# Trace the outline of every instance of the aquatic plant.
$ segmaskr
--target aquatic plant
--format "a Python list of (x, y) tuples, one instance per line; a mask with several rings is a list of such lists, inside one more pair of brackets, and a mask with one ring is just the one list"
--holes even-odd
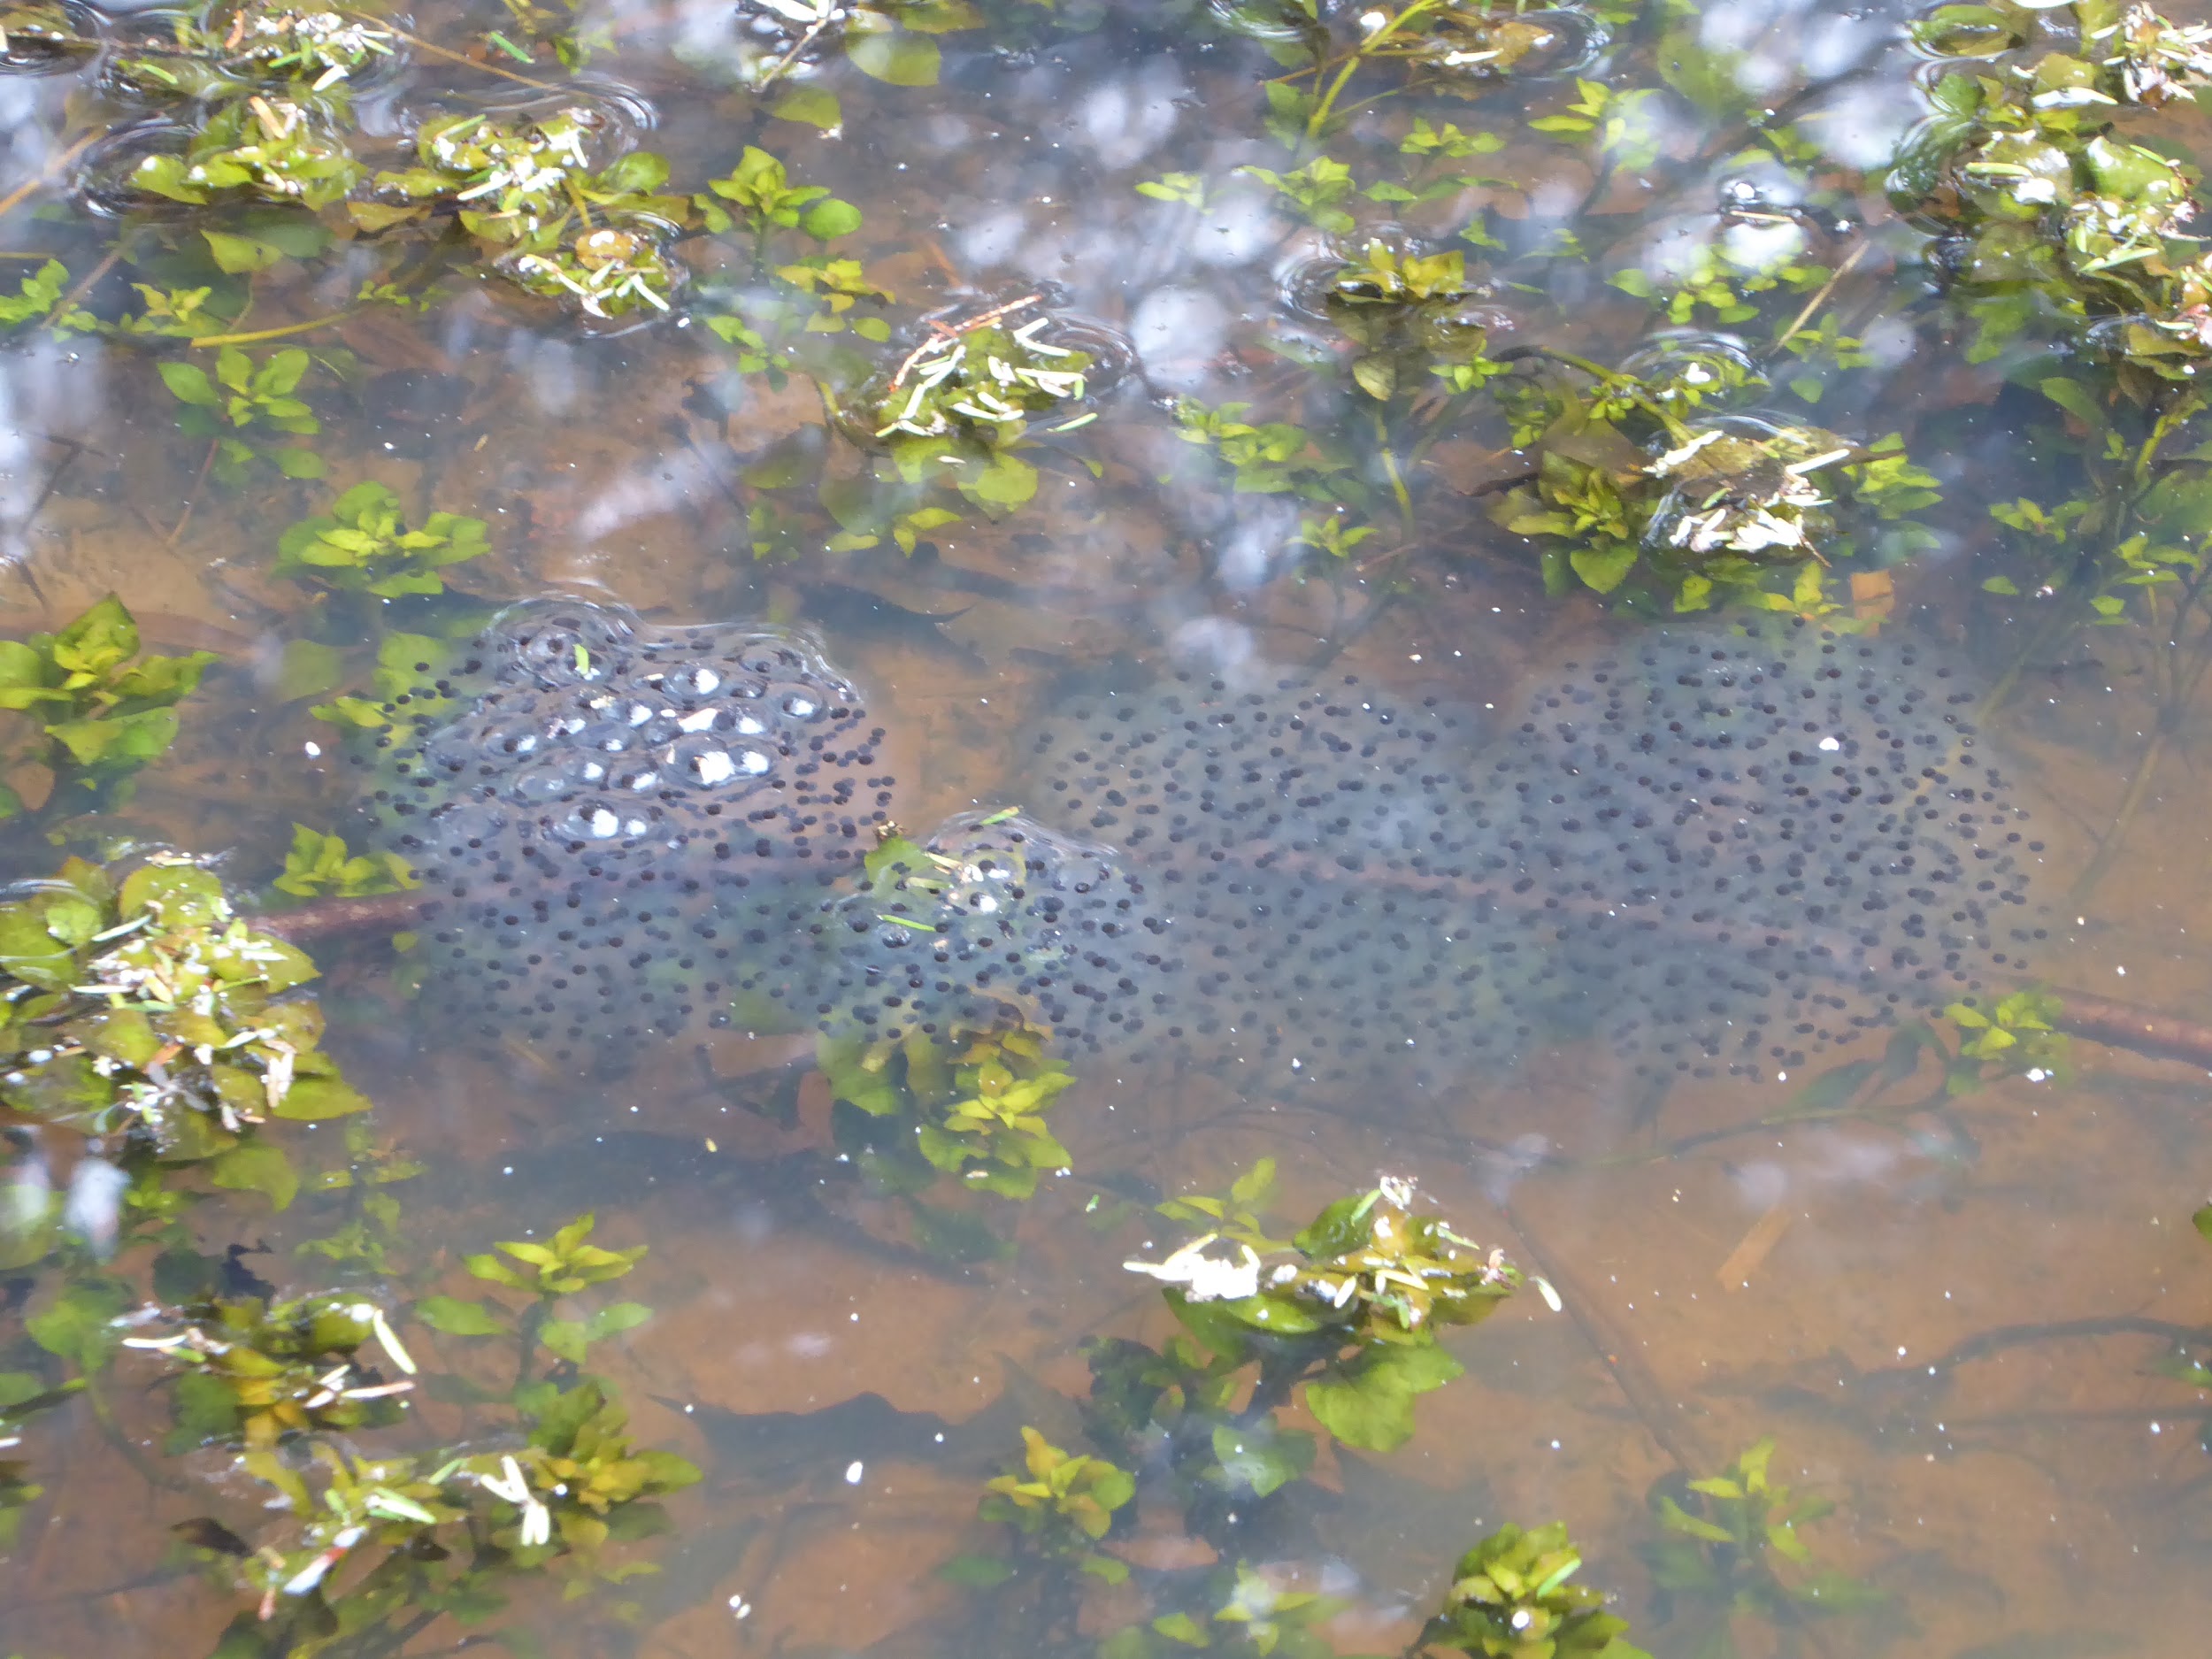
[(985, 1520), (1010, 1523), (1031, 1547), (1047, 1554), (1087, 1555), (1088, 1547), (1105, 1536), (1115, 1513), (1133, 1498), (1136, 1482), (1129, 1473), (1100, 1458), (1071, 1454), (1052, 1444), (1033, 1426), (1022, 1429), (1025, 1453), (1019, 1470), (990, 1479), (979, 1512)]
[(63, 331), (89, 332), (100, 326), (95, 316), (68, 300), (69, 272), (59, 261), (46, 259), (34, 273), (20, 280), (14, 296), (0, 296), (0, 326), (14, 328), (36, 321)]
[(336, 497), (328, 513), (298, 520), (279, 537), (276, 572), (314, 580), (334, 589), (365, 593), (381, 599), (437, 595), (446, 590), (439, 572), (488, 552), (487, 526), (482, 519), (441, 511), (429, 513), (418, 529), (404, 527), (400, 498), (388, 486), (372, 480), (355, 485)]
[[(497, 1247), (534, 1271), (498, 1281), (529, 1285), (542, 1294), (518, 1319), (474, 1302), (478, 1320), (431, 1318), (427, 1299), (415, 1311), (435, 1329), (509, 1335), (520, 1342), (525, 1370), (504, 1402), (510, 1423), (498, 1443), (379, 1457), (320, 1437), (330, 1413), (389, 1398), (411, 1385), (419, 1367), (373, 1303), (327, 1298), (293, 1305), (313, 1319), (302, 1335), (299, 1312), (257, 1322), (257, 1304), (223, 1305), (220, 1334), (144, 1340), (177, 1363), (201, 1365), (200, 1419), (219, 1427), (227, 1409), (249, 1425), (241, 1467), (271, 1491), (273, 1510), (290, 1512), (272, 1540), (251, 1543), (210, 1518), (177, 1528), (218, 1573), (256, 1599), (230, 1626), (233, 1639), (281, 1642), (286, 1652), (312, 1651), (340, 1634), (360, 1643), (402, 1639), (451, 1609), (468, 1606), (480, 1619), (505, 1607), (508, 1584), (537, 1571), (560, 1578), (568, 1599), (652, 1569), (621, 1551), (667, 1525), (653, 1500), (697, 1482), (700, 1471), (674, 1453), (637, 1448), (625, 1432), (627, 1413), (605, 1383), (586, 1376), (565, 1385), (528, 1374), (537, 1346), (568, 1363), (581, 1360), (583, 1346), (543, 1312), (561, 1289), (617, 1276), (643, 1252), (606, 1252), (583, 1242), (592, 1225), (588, 1216), (560, 1231), (552, 1247), (515, 1242)], [(345, 1367), (308, 1374), (334, 1354), (352, 1355), (371, 1331), (407, 1379), (343, 1388)], [(273, 1397), (263, 1416), (312, 1439), (306, 1459), (282, 1458), (254, 1437), (252, 1409)], [(350, 1563), (375, 1553), (365, 1573)]]
[(183, 407), (177, 426), (188, 435), (210, 437), (208, 468), (219, 482), (242, 482), (251, 462), (266, 460), (286, 477), (302, 480), (321, 478), (328, 469), (321, 455), (303, 445), (283, 445), (265, 449), (238, 434), (259, 426), (285, 434), (312, 436), (323, 429), (309, 403), (295, 395), (311, 364), (310, 354), (301, 348), (275, 349), (258, 360), (234, 344), (219, 349), (212, 375), (197, 363), (172, 358), (157, 365), (163, 383)]
[(324, 1021), (312, 999), (287, 995), (316, 975), (305, 955), (234, 915), (215, 876), (188, 863), (155, 858), (118, 877), (77, 859), (66, 862), (57, 878), (0, 906), (0, 967), (7, 986), (0, 1040), (14, 1064), (0, 1080), (0, 1101), (34, 1120), (69, 1125), (174, 1162), (208, 1159), (218, 1185), (257, 1186), (282, 1207), (297, 1186), (280, 1153), (253, 1137), (252, 1128), (273, 1118), (318, 1121), (366, 1109), (319, 1046)]
[(345, 898), (411, 889), (419, 886), (406, 860), (388, 851), (351, 855), (343, 838), (295, 823), (292, 845), (287, 855), (283, 870), (272, 884), (279, 891), (302, 899), (325, 895)]
[(1417, 1654), (1457, 1653), (1505, 1659), (1538, 1659), (1591, 1655), (1595, 1659), (1649, 1659), (1624, 1638), (1627, 1621), (1603, 1610), (1607, 1599), (1601, 1592), (1570, 1582), (1584, 1563), (1562, 1522), (1528, 1531), (1509, 1524), (1485, 1538), (1458, 1561), (1440, 1609), (1424, 1627), (1409, 1652)]
[(2055, 1025), (2063, 1011), (2058, 997), (2031, 988), (1995, 1000), (1986, 1010), (1966, 1002), (1955, 1003), (1944, 1010), (1959, 1031), (1958, 1052), (1947, 1071), (1947, 1090), (1953, 1094), (1965, 1094), (2003, 1077), (2021, 1076), (2037, 1083), (2054, 1079), (2062, 1084), (2071, 1079), (2070, 1047), (2067, 1035)]
[(265, 0), (246, 0), (169, 12), (127, 32), (107, 69), (111, 84), (143, 97), (213, 101), (244, 96), (257, 88), (282, 87), (293, 96), (342, 99), (355, 77), (396, 58), (398, 36), (373, 19), (325, 8), (268, 4)]
[(181, 150), (157, 150), (145, 154), (126, 177), (129, 189), (184, 204), (203, 206), (229, 199), (255, 199), (323, 209), (341, 204), (365, 177), (365, 168), (338, 134), (326, 131), (314, 111), (285, 97), (256, 96), (216, 107)]
[[(253, 1450), (269, 1449), (290, 1436), (396, 1423), (396, 1399), (413, 1390), (416, 1365), (376, 1303), (354, 1297), (320, 1294), (273, 1303), (257, 1297), (220, 1298), (187, 1304), (174, 1312), (177, 1330), (122, 1338), (121, 1348), (156, 1355), (174, 1369), (172, 1451), (219, 1442)], [(389, 1365), (406, 1375), (390, 1381), (360, 1351), (373, 1340)]]
[(1726, 1624), (1732, 1615), (1743, 1612), (1785, 1626), (1809, 1616), (1859, 1611), (1883, 1600), (1878, 1591), (1837, 1570), (1813, 1567), (1811, 1549), (1796, 1529), (1833, 1511), (1834, 1504), (1823, 1497), (1798, 1494), (1772, 1479), (1770, 1469), (1777, 1443), (1769, 1437), (1746, 1449), (1724, 1473), (1708, 1477), (1666, 1476), (1651, 1489), (1650, 1501), (1662, 1533), (1644, 1551), (1661, 1599), (1662, 1621), (1686, 1620), (1712, 1652), (1735, 1652)]
[(1034, 1194), (1040, 1172), (1067, 1171), (1071, 1156), (1052, 1133), (1045, 1116), (1054, 1098), (1077, 1080), (1039, 1032), (1019, 1027), (964, 1033), (947, 1041), (916, 1031), (894, 1042), (843, 1037), (818, 1039), (817, 1061), (835, 1102), (833, 1128), (838, 1145), (874, 1187), (900, 1197), (923, 1248), (958, 1260), (997, 1254), (1005, 1248), (984, 1217), (962, 1203), (933, 1202), (929, 1195), (947, 1176), (965, 1191), (981, 1191), (1019, 1202)]
[[(201, 650), (180, 657), (142, 656), (137, 624), (121, 601), (111, 594), (55, 634), (38, 634), (25, 641), (0, 641), (0, 707), (26, 716), (37, 724), (42, 741), (18, 760), (43, 765), (54, 777), (45, 809), (70, 812), (125, 797), (132, 774), (167, 749), (178, 733), (177, 703), (194, 692), (216, 654)], [(14, 787), (0, 783), (0, 819), (26, 812), (27, 801)]]

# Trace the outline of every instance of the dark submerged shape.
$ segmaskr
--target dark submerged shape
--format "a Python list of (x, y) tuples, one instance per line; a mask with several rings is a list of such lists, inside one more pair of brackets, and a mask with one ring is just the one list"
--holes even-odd
[(505, 613), (480, 643), (476, 703), (406, 760), (418, 801), (400, 841), (437, 896), (429, 933), (442, 997), (484, 1032), (551, 1045), (673, 1033), (711, 1018), (878, 1040), (1025, 1022), (1051, 1031), (1068, 1055), (1219, 1064), (1255, 1089), (1322, 1080), (1461, 1089), (1537, 1041), (1586, 1033), (1653, 1069), (1763, 1073), (2022, 970), (2037, 844), (1965, 720), (1975, 693), (1913, 645), (1786, 625), (1755, 636), (1709, 623), (1647, 629), (1612, 655), (1548, 675), (1502, 716), (1388, 694), (1346, 676), (1251, 690), (1186, 672), (1131, 694), (1087, 695), (1033, 728), (1017, 757), (1030, 816), (968, 813), (864, 868), (891, 798), (858, 693), (801, 636), (745, 626), (660, 629), (591, 605), (535, 603)]
[(457, 692), (482, 685), (467, 710), (398, 758), (409, 783), (394, 844), (417, 864), (430, 900), (423, 930), (439, 1000), (483, 1035), (519, 1037), (568, 1060), (576, 1041), (670, 1034), (701, 1018), (726, 1022), (737, 945), (749, 926), (757, 951), (766, 922), (784, 923), (856, 871), (888, 814), (890, 780), (876, 771), (881, 730), (870, 725), (859, 694), (803, 634), (756, 624), (656, 627), (623, 611), (549, 600), (513, 606), (493, 621), (455, 679)]
[(1993, 976), (2025, 972), (2024, 949), (2045, 934), (2028, 901), (2043, 845), (2024, 837), (2025, 813), (1981, 752), (1969, 717), (1979, 694), (1911, 641), (1852, 638), (1796, 622), (1772, 634), (1734, 635), (1711, 626), (1655, 628), (1526, 694), (1484, 780), (1486, 874), (1508, 896), (1499, 901), (1555, 959), (1606, 1039), (1678, 1059), (1724, 1056), (1737, 1071), (1801, 1064), (1809, 1050), (1974, 992)]
[(1571, 664), (1525, 692), (1486, 742), (1479, 716), (1428, 700), (1399, 700), (1348, 679), (1254, 693), (1189, 674), (1150, 694), (1087, 698), (1041, 726), (1025, 747), (1041, 817), (1124, 843), (1133, 863), (1153, 869), (1187, 966), (1181, 987), (1152, 994), (1156, 1004), (1222, 1010), (1240, 1058), (1294, 1060), (1307, 1077), (1388, 1055), (1432, 1087), (1468, 1081), (1468, 1064), (1509, 1056), (1532, 1038), (1589, 1032), (1648, 1066), (1758, 1074), (1802, 1063), (1810, 1050), (1977, 990), (1990, 974), (2024, 972), (2022, 948), (2040, 935), (2026, 903), (2040, 843), (2025, 841), (2005, 782), (1981, 760), (1967, 716), (1976, 694), (1912, 643), (1846, 637), (1797, 622), (1756, 636), (1706, 623), (1648, 629), (1602, 660)]

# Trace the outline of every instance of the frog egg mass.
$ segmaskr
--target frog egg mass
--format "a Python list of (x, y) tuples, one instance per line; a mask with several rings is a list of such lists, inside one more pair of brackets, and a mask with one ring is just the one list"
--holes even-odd
[(1051, 1031), (1071, 1057), (1164, 1056), (1269, 1085), (1382, 1078), (1411, 1088), (1461, 1088), (1538, 1042), (1591, 1034), (1650, 1070), (1764, 1074), (2022, 971), (2039, 931), (2032, 888), (2040, 848), (1971, 726), (1974, 690), (1920, 647), (1790, 625), (1754, 635), (1708, 623), (1649, 628), (1537, 679), (1502, 715), (1392, 694), (1341, 672), (1250, 689), (1190, 672), (1069, 700), (1033, 724), (1010, 757), (1025, 810), (964, 813), (918, 842), (887, 841), (892, 787), (859, 691), (803, 635), (761, 626), (658, 627), (588, 604), (533, 603), (502, 614), (450, 683), (462, 710), (403, 753), (390, 840), (419, 865), (433, 899), (425, 933), (440, 1001), (481, 1033), (513, 1033), (566, 1060), (600, 1043), (745, 1018), (876, 1039), (1026, 1023)]

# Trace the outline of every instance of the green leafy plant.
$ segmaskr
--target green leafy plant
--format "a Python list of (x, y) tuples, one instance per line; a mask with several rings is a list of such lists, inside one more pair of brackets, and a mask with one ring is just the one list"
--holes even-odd
[(1310, 500), (1358, 504), (1366, 492), (1347, 461), (1333, 453), (1304, 428), (1286, 422), (1251, 423), (1241, 419), (1252, 405), (1241, 402), (1210, 407), (1187, 396), (1176, 404), (1177, 434), (1187, 442), (1213, 450), (1232, 471), (1237, 493), (1293, 493)]
[(695, 196), (694, 202), (710, 231), (726, 232), (741, 224), (752, 234), (755, 268), (764, 266), (769, 241), (777, 229), (798, 229), (818, 241), (828, 242), (858, 230), (863, 220), (859, 210), (818, 186), (791, 185), (785, 164), (765, 150), (748, 145), (728, 175), (708, 182), (709, 194)]
[(1275, 189), (1301, 217), (1321, 230), (1340, 234), (1351, 233), (1357, 222), (1343, 204), (1356, 188), (1349, 166), (1322, 155), (1287, 173), (1251, 165), (1239, 170)]
[(1169, 1309), (1210, 1356), (1208, 1382), (1256, 1361), (1259, 1371), (1247, 1410), (1227, 1427), (1258, 1429), (1274, 1408), (1302, 1389), (1304, 1406), (1333, 1437), (1356, 1448), (1388, 1451), (1411, 1436), (1415, 1398), (1459, 1376), (1463, 1368), (1438, 1344), (1440, 1328), (1480, 1323), (1522, 1280), (1498, 1251), (1483, 1252), (1434, 1215), (1416, 1215), (1409, 1184), (1394, 1180), (1329, 1206), (1283, 1250), (1265, 1254), (1240, 1240), (1230, 1255), (1210, 1253), (1222, 1233), (1212, 1230), (1156, 1262), (1131, 1261), (1126, 1268), (1162, 1280)]
[(980, 1509), (983, 1519), (1011, 1524), (1033, 1547), (1050, 1554), (1085, 1555), (1090, 1545), (1106, 1535), (1115, 1514), (1134, 1496), (1135, 1482), (1127, 1472), (1100, 1458), (1071, 1454), (1052, 1444), (1034, 1427), (1023, 1427), (1025, 1454), (1021, 1468), (989, 1479)]
[(887, 1187), (911, 1195), (929, 1187), (936, 1172), (953, 1177), (964, 1187), (1020, 1202), (1033, 1194), (1039, 1172), (1066, 1168), (1071, 1156), (1048, 1126), (1046, 1113), (1055, 1097), (1076, 1080), (1036, 1032), (1019, 1028), (970, 1035), (946, 1042), (918, 1032), (887, 1044), (825, 1037), (818, 1046), (818, 1058), (836, 1102), (880, 1124), (849, 1123), (845, 1140), (865, 1148), (888, 1142), (882, 1152), (864, 1152), (864, 1167)]
[(55, 880), (0, 909), (0, 969), (6, 988), (0, 1041), (12, 1064), (0, 1086), (0, 1101), (24, 1116), (115, 1139), (119, 1148), (172, 1164), (204, 1161), (216, 1185), (261, 1190), (280, 1209), (290, 1202), (299, 1179), (282, 1151), (254, 1133), (269, 1119), (318, 1121), (365, 1110), (368, 1102), (345, 1084), (335, 1063), (319, 1048), (324, 1020), (313, 999), (290, 995), (316, 974), (310, 959), (288, 943), (257, 932), (234, 914), (216, 877), (188, 864), (150, 862), (117, 879), (99, 868), (71, 859)]
[(160, 150), (143, 156), (124, 181), (131, 190), (197, 207), (231, 199), (295, 203), (317, 211), (342, 203), (365, 176), (365, 167), (311, 107), (282, 96), (253, 96), (217, 104), (181, 153)]
[(311, 362), (309, 352), (296, 347), (274, 350), (259, 362), (234, 345), (219, 349), (213, 375), (196, 363), (172, 358), (159, 365), (160, 378), (183, 408), (178, 424), (187, 434), (211, 436), (214, 476), (227, 483), (242, 480), (249, 465), (257, 458), (267, 458), (284, 476), (298, 479), (321, 478), (326, 469), (322, 457), (302, 444), (262, 450), (236, 434), (257, 426), (301, 436), (319, 434), (322, 426), (307, 403), (295, 395)]
[[(521, 1379), (528, 1378), (532, 1349), (540, 1344), (558, 1360), (581, 1365), (592, 1343), (633, 1328), (649, 1317), (650, 1310), (637, 1302), (616, 1302), (580, 1318), (555, 1318), (555, 1307), (562, 1299), (626, 1275), (647, 1252), (644, 1246), (612, 1251), (589, 1242), (596, 1217), (588, 1213), (555, 1232), (544, 1244), (528, 1240), (498, 1242), (495, 1251), (466, 1257), (466, 1268), (474, 1278), (531, 1294), (536, 1300), (523, 1310), (518, 1329), (522, 1351)], [(438, 1296), (417, 1303), (416, 1316), (436, 1329), (464, 1337), (501, 1334), (513, 1323), (484, 1303)]]
[(1354, 382), (1370, 396), (1385, 403), (1402, 390), (1417, 390), (1440, 376), (1454, 393), (1471, 392), (1508, 368), (1486, 355), (1487, 332), (1459, 250), (1422, 253), (1371, 239), (1359, 259), (1347, 262), (1327, 285), (1325, 300), (1332, 321), (1363, 350), (1350, 365)]
[(1944, 1010), (1960, 1031), (1959, 1050), (1947, 1071), (1947, 1090), (1953, 1094), (1967, 1094), (2004, 1077), (2019, 1076), (2038, 1083), (2053, 1079), (2062, 1085), (2072, 1078), (2069, 1038), (2055, 1025), (2063, 1010), (2059, 999), (2046, 992), (2024, 989), (1999, 999), (1985, 1009), (1970, 1002), (1954, 1003)]
[(1813, 1567), (1811, 1549), (1797, 1528), (1832, 1512), (1834, 1505), (1824, 1498), (1797, 1495), (1770, 1478), (1775, 1443), (1770, 1437), (1748, 1448), (1721, 1475), (1694, 1479), (1670, 1476), (1655, 1486), (1650, 1500), (1662, 1532), (1645, 1553), (1661, 1596), (1662, 1617), (1693, 1624), (1710, 1652), (1735, 1652), (1726, 1623), (1734, 1614), (1747, 1614), (1786, 1626), (1809, 1616), (1860, 1610), (1881, 1601), (1879, 1593), (1839, 1571)]
[(326, 834), (295, 823), (292, 846), (287, 855), (283, 872), (272, 883), (277, 890), (299, 898), (327, 896), (349, 898), (413, 889), (419, 886), (407, 860), (390, 851), (350, 855), (344, 839), (334, 833)]
[[(94, 800), (119, 800), (132, 773), (166, 750), (178, 733), (176, 704), (194, 691), (215, 654), (203, 651), (179, 657), (142, 656), (136, 623), (119, 600), (111, 594), (57, 633), (35, 634), (27, 641), (0, 641), (0, 706), (37, 721), (42, 740), (26, 758), (49, 767), (56, 780), (49, 803), (72, 810), (87, 803), (77, 791), (92, 790)], [(27, 809), (17, 790), (0, 783), (0, 818), (17, 816)]]
[(1584, 1563), (1562, 1523), (1527, 1531), (1511, 1524), (1489, 1535), (1460, 1559), (1440, 1611), (1431, 1617), (1409, 1651), (1415, 1654), (1459, 1653), (1502, 1659), (1549, 1659), (1588, 1655), (1594, 1659), (1649, 1659), (1647, 1655), (1624, 1640), (1627, 1622), (1603, 1610), (1606, 1599), (1602, 1593), (1570, 1582)]
[(603, 1384), (588, 1379), (565, 1391), (549, 1388), (518, 1412), (525, 1442), (510, 1449), (462, 1449), (377, 1458), (318, 1440), (303, 1466), (266, 1449), (246, 1452), (242, 1467), (272, 1491), (272, 1509), (290, 1513), (256, 1545), (207, 1518), (179, 1529), (219, 1573), (254, 1599), (231, 1624), (226, 1641), (279, 1641), (285, 1652), (311, 1651), (342, 1632), (362, 1641), (388, 1641), (457, 1606), (480, 1620), (505, 1607), (503, 1586), (538, 1571), (563, 1579), (567, 1599), (652, 1569), (649, 1563), (608, 1559), (611, 1549), (649, 1537), (667, 1525), (654, 1499), (696, 1483), (700, 1471), (672, 1452), (635, 1448), (624, 1432), (627, 1414)]
[(68, 301), (69, 273), (58, 261), (48, 259), (33, 274), (20, 280), (15, 296), (0, 296), (0, 326), (19, 327), (29, 322), (42, 322), (63, 332), (90, 332), (100, 326), (94, 315)]
[[(122, 1338), (122, 1348), (155, 1353), (173, 1368), (176, 1425), (170, 1449), (181, 1450), (215, 1442), (262, 1450), (296, 1435), (398, 1422), (397, 1399), (413, 1389), (416, 1364), (373, 1302), (328, 1294), (273, 1303), (254, 1297), (219, 1298), (188, 1304), (174, 1312), (174, 1332)], [(406, 1375), (388, 1381), (359, 1352), (373, 1340), (391, 1366)]]
[(396, 494), (382, 483), (366, 480), (339, 495), (328, 513), (297, 521), (280, 534), (276, 570), (280, 574), (310, 578), (330, 588), (386, 598), (437, 595), (446, 590), (439, 572), (484, 554), (488, 549), (484, 520), (440, 511), (430, 513), (416, 529), (402, 524), (402, 504)]

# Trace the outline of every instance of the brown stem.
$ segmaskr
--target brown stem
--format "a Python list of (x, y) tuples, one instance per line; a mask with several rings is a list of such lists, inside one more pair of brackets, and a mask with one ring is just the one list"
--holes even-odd
[(219, 449), (220, 441), (219, 437), (211, 441), (188, 497), (180, 517), (166, 538), (166, 545), (173, 548), (176, 545), (188, 526)]
[(2056, 990), (2063, 1009), (2055, 1022), (2058, 1028), (2076, 1037), (2152, 1056), (2184, 1061), (2212, 1070), (2212, 1026), (2164, 1015), (2124, 1002), (2071, 990)]
[(420, 920), (427, 897), (419, 890), (359, 897), (316, 899), (292, 910), (252, 917), (252, 927), (303, 948), (360, 933), (388, 933), (404, 930)]

